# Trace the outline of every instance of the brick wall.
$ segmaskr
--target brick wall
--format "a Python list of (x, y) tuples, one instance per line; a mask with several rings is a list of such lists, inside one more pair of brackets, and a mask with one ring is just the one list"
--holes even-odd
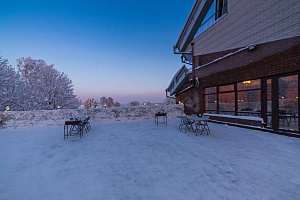
[[(202, 113), (204, 109), (204, 99), (203, 88), (207, 87), (232, 83), (247, 80), (255, 79), (300, 71), (300, 36), (292, 38), (256, 45), (255, 49), (250, 51), (246, 50), (223, 59), (207, 66), (201, 68), (195, 71), (195, 76), (199, 77), (200, 87), (191, 89), (176, 96), (179, 99), (184, 100), (185, 104), (185, 112), (189, 114), (194, 113)], [(229, 53), (237, 51), (239, 49), (234, 49), (210, 54), (198, 56), (194, 61), (196, 61), (195, 66), (203, 65)], [(194, 74), (190, 74), (188, 79), (192, 78)], [(187, 83), (182, 89), (191, 84)]]
[(258, 126), (262, 127), (263, 125), (261, 121), (250, 120), (248, 119), (243, 119), (231, 118), (215, 116), (210, 116), (210, 119), (213, 120), (225, 122), (232, 123), (242, 124), (247, 125), (254, 126)]

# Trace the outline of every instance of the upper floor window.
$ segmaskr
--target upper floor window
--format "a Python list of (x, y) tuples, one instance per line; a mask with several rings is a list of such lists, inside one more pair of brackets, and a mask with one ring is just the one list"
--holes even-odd
[(194, 37), (195, 38), (215, 23), (215, 21), (227, 13), (227, 0), (214, 0), (211, 5), (211, 6), (207, 12), (203, 20)]
[(216, 20), (222, 16), (227, 13), (227, 0), (216, 0), (215, 4), (216, 8), (215, 17)]

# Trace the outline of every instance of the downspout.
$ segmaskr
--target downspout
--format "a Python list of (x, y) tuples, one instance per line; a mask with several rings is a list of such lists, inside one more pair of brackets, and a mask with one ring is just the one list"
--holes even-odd
[(176, 52), (176, 48), (178, 47), (174, 46), (173, 47), (173, 53), (176, 54), (187, 54), (192, 55), (192, 52)]
[(188, 62), (185, 60), (184, 61), (184, 56), (182, 54), (181, 58), (181, 62), (185, 64), (192, 65), (192, 63)]
[(194, 50), (194, 43), (191, 43), (192, 51), (192, 68), (193, 80), (192, 85), (195, 86), (195, 58), (193, 54)]
[[(192, 47), (192, 52), (177, 52), (176, 49), (177, 48), (175, 44), (175, 46), (173, 46), (173, 53), (176, 54), (185, 54), (194, 56), (193, 55), (193, 47), (194, 43), (191, 43)], [(180, 92), (177, 94), (179, 94), (189, 89), (194, 87), (194, 80), (192, 84), (192, 85), (189, 86)], [(188, 64), (190, 65), (194, 65), (191, 63), (189, 63), (184, 60), (183, 61), (183, 56), (181, 56), (181, 59), (182, 63)], [(176, 100), (176, 98), (169, 96), (168, 97), (167, 91), (166, 89), (166, 96), (167, 98), (171, 98)], [(194, 69), (193, 67), (192, 72), (193, 70), (193, 76), (195, 76)]]
[(166, 97), (169, 98), (177, 100), (175, 99), (177, 98), (172, 97), (167, 94), (167, 89), (165, 90), (166, 92)]

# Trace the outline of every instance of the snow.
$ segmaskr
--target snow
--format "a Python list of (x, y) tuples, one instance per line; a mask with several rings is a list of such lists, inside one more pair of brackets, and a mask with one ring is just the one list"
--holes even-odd
[(238, 119), (242, 119), (254, 121), (259, 121), (263, 123), (264, 123), (264, 120), (263, 119), (259, 117), (247, 116), (234, 116), (230, 115), (216, 114), (212, 114), (206, 113), (203, 115), (211, 116), (220, 117), (229, 118)]
[(168, 126), (155, 126), (154, 121), (122, 122), (92, 124), (92, 129), (81, 138), (73, 136), (63, 140), (63, 126), (21, 128), (0, 130), (0, 199), (92, 199), (173, 199), (300, 199), (300, 150), (299, 139), (252, 130), (245, 129), (224, 125), (209, 123), (211, 134), (195, 136), (191, 131), (186, 133), (178, 131), (179, 119), (168, 120)]
[(36, 126), (62, 126), (66, 120), (70, 118), (81, 117), (85, 117), (90, 116), (93, 124), (106, 122), (119, 121), (139, 121), (152, 119), (154, 120), (155, 113), (163, 109), (167, 112), (168, 118), (176, 118), (176, 116), (182, 115), (184, 107), (180, 103), (175, 105), (143, 106), (131, 106), (113, 107), (107, 108), (85, 109), (71, 109), (49, 110), (23, 111), (18, 111), (0, 112), (0, 129), (2, 122), (4, 128), (16, 128)]

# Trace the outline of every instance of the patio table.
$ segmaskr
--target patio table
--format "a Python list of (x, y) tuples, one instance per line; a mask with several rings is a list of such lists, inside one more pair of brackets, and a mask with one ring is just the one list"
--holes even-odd
[[(65, 121), (64, 128), (64, 140), (66, 136), (68, 138), (69, 134), (71, 137), (72, 133), (72, 132), (76, 131), (77, 135), (78, 133), (80, 137), (80, 139), (83, 134), (83, 132), (82, 121), (78, 120), (68, 120), (70, 121)], [(70, 125), (70, 130), (69, 128)]]
[[(201, 117), (193, 116), (186, 116), (186, 117), (190, 122), (192, 131), (196, 133), (196, 137), (199, 130), (200, 131), (201, 131), (200, 135), (205, 131), (207, 132), (207, 136), (210, 132), (210, 128), (209, 130), (208, 122), (210, 121), (209, 117), (205, 116)], [(193, 126), (194, 124), (195, 128)]]

